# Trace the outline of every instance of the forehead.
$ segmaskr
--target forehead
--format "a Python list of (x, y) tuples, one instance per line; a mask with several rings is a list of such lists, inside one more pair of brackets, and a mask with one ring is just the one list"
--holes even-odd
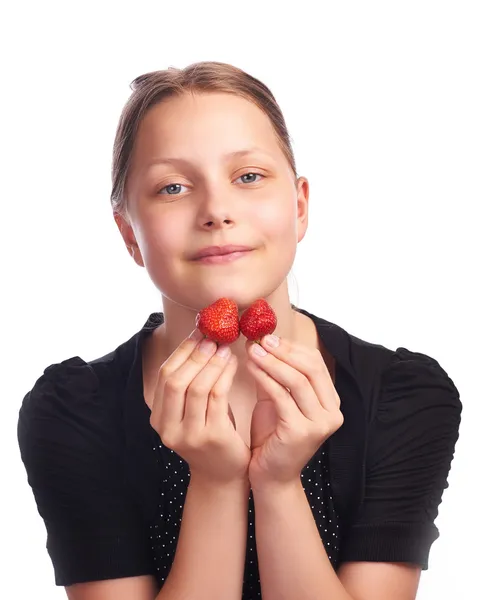
[(235, 95), (224, 93), (187, 93), (177, 97), (168, 98), (148, 110), (139, 127), (135, 142), (135, 151), (144, 158), (161, 153), (202, 153), (219, 150), (223, 153), (232, 152), (240, 148), (254, 146), (281, 154), (276, 134), (269, 117), (253, 102)]

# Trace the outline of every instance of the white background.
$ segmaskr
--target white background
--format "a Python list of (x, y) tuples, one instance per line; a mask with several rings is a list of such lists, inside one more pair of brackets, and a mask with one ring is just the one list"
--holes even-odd
[(16, 442), (16, 422), (21, 400), (48, 365), (78, 354), (87, 361), (106, 353), (136, 333), (151, 312), (161, 309), (159, 298), (144, 269), (137, 267), (128, 255), (113, 220), (109, 203), (111, 151), (119, 114), (130, 93), (129, 84), (139, 73), (206, 60), (228, 61), (264, 81), (274, 92), (289, 126), (300, 174), (309, 177), (311, 222), (308, 235), (300, 245), (291, 287), (291, 301), (368, 341), (423, 352), (437, 359), (458, 387), (464, 406), (461, 434), (437, 522), (441, 535), (432, 547), (429, 571), (423, 573), (418, 599), (469, 599), (476, 590), (476, 421), (477, 257), (476, 210), (478, 198), (477, 3), (472, 1), (330, 2), (242, 2), (234, 2), (11, 2), (2, 10), (0, 99), (1, 139), (2, 382), (0, 536), (2, 598), (64, 599), (64, 590), (54, 586), (52, 566), (45, 549), (45, 531), (28, 485)]

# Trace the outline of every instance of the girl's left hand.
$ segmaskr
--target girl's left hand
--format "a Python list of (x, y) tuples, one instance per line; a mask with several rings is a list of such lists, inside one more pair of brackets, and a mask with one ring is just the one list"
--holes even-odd
[[(340, 410), (340, 400), (321, 354), (318, 349), (313, 349), (272, 336), (265, 336), (260, 344), (247, 342), (249, 359), (247, 365), (257, 384), (258, 399), (252, 415), (251, 428), (251, 444), (252, 456), (249, 468), (249, 480), (252, 488), (270, 484), (287, 484), (300, 481), (301, 471), (321, 446), (343, 423), (343, 416)], [(266, 344), (270, 338), (280, 341), (276, 347)], [(264, 356), (259, 356), (256, 352), (257, 348), (267, 352)]]

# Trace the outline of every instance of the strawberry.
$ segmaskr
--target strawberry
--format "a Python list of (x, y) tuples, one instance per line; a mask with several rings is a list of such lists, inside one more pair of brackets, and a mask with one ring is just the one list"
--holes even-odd
[(277, 325), (277, 318), (271, 306), (263, 299), (258, 299), (247, 309), (245, 310), (240, 319), (239, 325), (240, 329), (244, 336), (250, 340), (258, 342), (264, 336), (273, 333)]
[(237, 340), (240, 334), (239, 329), (239, 323), (238, 306), (234, 301), (227, 298), (221, 298), (200, 311), (196, 318), (196, 325), (200, 332), (208, 338), (219, 344), (230, 344)]

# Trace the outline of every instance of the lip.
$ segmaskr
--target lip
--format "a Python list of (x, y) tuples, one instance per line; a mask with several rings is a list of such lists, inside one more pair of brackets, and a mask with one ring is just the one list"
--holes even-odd
[(246, 251), (242, 251), (230, 252), (226, 254), (214, 255), (209, 255), (195, 260), (194, 262), (201, 264), (225, 264), (230, 263), (249, 254), (251, 252), (248, 250)]
[(229, 259), (242, 255), (252, 250), (252, 248), (244, 245), (226, 245), (222, 246), (212, 246), (206, 247), (198, 251), (191, 259), (204, 262), (207, 259), (218, 259), (222, 258), (226, 259), (229, 255)]

